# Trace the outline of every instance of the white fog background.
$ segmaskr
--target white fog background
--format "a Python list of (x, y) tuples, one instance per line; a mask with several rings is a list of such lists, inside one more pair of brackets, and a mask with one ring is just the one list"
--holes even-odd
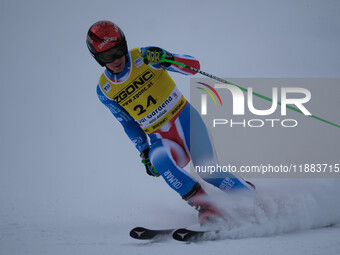
[[(151, 178), (146, 174), (136, 150), (108, 109), (100, 103), (96, 95), (96, 86), (102, 69), (90, 55), (85, 44), (87, 30), (95, 22), (102, 19), (112, 20), (124, 31), (129, 48), (152, 45), (157, 45), (172, 52), (192, 55), (200, 60), (201, 69), (220, 77), (261, 78), (317, 77), (332, 78), (340, 76), (340, 2), (335, 0), (276, 0), (204, 1), (198, 0), (146, 1), (30, 0), (1, 0), (0, 5), (1, 40), (0, 47), (0, 255), (72, 254), (175, 254), (228, 254), (313, 254), (340, 254), (339, 227), (307, 231), (339, 220), (340, 210), (338, 180), (258, 180), (260, 199), (270, 205), (274, 216), (278, 200), (286, 210), (287, 216), (266, 225), (243, 225), (245, 231), (232, 234), (224, 233), (226, 237), (247, 239), (227, 240), (186, 245), (171, 240), (165, 243), (142, 244), (127, 236), (130, 228), (140, 225), (151, 227), (187, 226), (196, 222), (196, 213), (169, 188), (162, 179)], [(179, 74), (170, 74), (188, 99), (190, 78)], [(230, 198), (229, 209), (237, 207), (239, 203)], [(230, 150), (230, 157), (237, 157), (239, 152)], [(340, 107), (339, 98), (337, 102), (323, 102)], [(252, 206), (242, 201), (240, 207)], [(339, 141), (339, 132), (333, 139)], [(338, 124), (340, 119), (330, 119)], [(286, 233), (297, 230), (303, 232)]]

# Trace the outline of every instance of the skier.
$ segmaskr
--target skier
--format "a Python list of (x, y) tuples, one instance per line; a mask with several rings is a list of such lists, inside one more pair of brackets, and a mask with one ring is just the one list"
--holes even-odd
[[(189, 69), (183, 68), (177, 65), (159, 61), (164, 57), (169, 60), (174, 60), (199, 69), (200, 65), (198, 60), (190, 56), (171, 53), (161, 48), (152, 46), (128, 50), (126, 39), (121, 29), (115, 24), (110, 21), (103, 20), (95, 23), (90, 27), (87, 36), (87, 47), (94, 58), (105, 69), (99, 80), (97, 87), (97, 93), (100, 100), (113, 114), (122, 125), (127, 135), (132, 141), (139, 152), (146, 169), (147, 174), (156, 177), (162, 176), (169, 186), (178, 193), (181, 197), (198, 210), (200, 223), (204, 224), (207, 220), (211, 220), (224, 216), (206, 197), (206, 193), (198, 182), (183, 169), (192, 159), (194, 165), (216, 165), (217, 161), (213, 146), (205, 126), (199, 114), (184, 97), (168, 73), (168, 71), (176, 72), (186, 75), (192, 75), (196, 74)], [(203, 178), (208, 182), (225, 191), (240, 189), (253, 190), (253, 185), (229, 173), (225, 178)], [(190, 123), (190, 116), (195, 125), (189, 135)]]

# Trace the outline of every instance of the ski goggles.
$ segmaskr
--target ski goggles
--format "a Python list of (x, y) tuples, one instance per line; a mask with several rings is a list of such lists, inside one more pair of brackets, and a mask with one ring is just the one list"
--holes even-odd
[(106, 63), (110, 63), (117, 59), (121, 58), (122, 57), (126, 54), (126, 49), (125, 49), (119, 45), (116, 46), (106, 51), (100, 53), (96, 53), (95, 56), (95, 57), (99, 62)]

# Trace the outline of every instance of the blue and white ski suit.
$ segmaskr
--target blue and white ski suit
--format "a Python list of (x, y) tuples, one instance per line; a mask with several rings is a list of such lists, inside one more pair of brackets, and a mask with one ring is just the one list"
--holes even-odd
[[(149, 157), (152, 164), (158, 173), (162, 176), (169, 186), (182, 196), (188, 193), (197, 181), (183, 169), (192, 159), (193, 165), (216, 165), (217, 161), (213, 145), (207, 130), (198, 112), (190, 105), (169, 75), (167, 71), (178, 72), (185, 75), (194, 75), (193, 71), (173, 64), (167, 68), (159, 65), (145, 65), (139, 53), (146, 48), (136, 48), (129, 51), (124, 71), (116, 75), (106, 69), (100, 78), (97, 88), (97, 93), (101, 102), (108, 107), (115, 117), (122, 125), (126, 133), (140, 153), (150, 147)], [(225, 191), (241, 188), (251, 189), (249, 185), (242, 179), (228, 173), (224, 178), (203, 178), (208, 182)], [(190, 56), (171, 53), (175, 61), (180, 62), (199, 69), (200, 65), (198, 60)], [(190, 118), (195, 127), (190, 129)]]

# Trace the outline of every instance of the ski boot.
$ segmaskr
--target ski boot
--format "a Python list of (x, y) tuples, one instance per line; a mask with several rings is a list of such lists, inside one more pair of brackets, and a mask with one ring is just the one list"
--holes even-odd
[(199, 213), (198, 218), (199, 216), (199, 222), (202, 226), (203, 225), (207, 223), (213, 223), (217, 222), (218, 219), (223, 219), (223, 214), (217, 209), (215, 207), (212, 203), (208, 201), (207, 194), (198, 182), (196, 182), (196, 183), (193, 187), (187, 194), (182, 197), (185, 201), (187, 201), (189, 205), (193, 206)]

